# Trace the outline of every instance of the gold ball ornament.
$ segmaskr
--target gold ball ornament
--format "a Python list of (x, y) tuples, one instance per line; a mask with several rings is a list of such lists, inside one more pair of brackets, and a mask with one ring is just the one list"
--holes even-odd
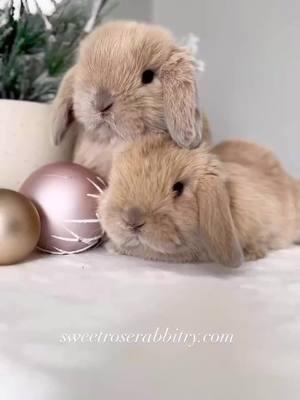
[(40, 235), (41, 227), (39, 215), (33, 204), (23, 195), (14, 191), (5, 189), (0, 189), (0, 265), (7, 265), (16, 263), (25, 259), (35, 248), (38, 242)]

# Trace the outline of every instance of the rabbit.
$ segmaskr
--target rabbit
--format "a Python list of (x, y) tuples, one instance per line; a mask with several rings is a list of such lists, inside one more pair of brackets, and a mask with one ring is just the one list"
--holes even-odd
[(104, 178), (108, 178), (114, 151), (119, 149), (126, 143), (146, 134), (170, 132), (173, 139), (178, 145), (187, 148), (198, 147), (202, 140), (210, 143), (210, 130), (206, 116), (200, 113), (197, 98), (196, 67), (193, 56), (184, 48), (178, 46), (169, 31), (159, 26), (131, 21), (116, 21), (107, 23), (97, 28), (84, 39), (80, 46), (77, 62), (65, 75), (62, 81), (52, 107), (52, 136), (56, 145), (61, 142), (69, 126), (75, 121), (77, 125), (76, 130), (79, 134), (74, 151), (74, 161), (91, 169)]
[(108, 237), (107, 248), (118, 253), (154, 260), (176, 262), (214, 262), (231, 267), (238, 267), (245, 261), (257, 260), (266, 256), (269, 251), (287, 247), (300, 240), (300, 183), (287, 174), (272, 152), (254, 143), (238, 141), (228, 141), (209, 149), (206, 145), (190, 150), (180, 148), (165, 135), (150, 135), (141, 138), (115, 155), (109, 181), (109, 185), (99, 203), (98, 210), (102, 225)]

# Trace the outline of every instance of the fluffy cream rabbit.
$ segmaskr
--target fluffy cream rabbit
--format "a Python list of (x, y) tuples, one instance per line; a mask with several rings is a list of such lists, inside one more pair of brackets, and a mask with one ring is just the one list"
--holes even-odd
[(286, 173), (279, 162), (271, 152), (253, 143), (238, 141), (226, 142), (209, 151), (205, 146), (192, 150), (177, 147), (167, 136), (158, 135), (141, 138), (134, 145), (130, 145), (115, 158), (109, 182), (109, 186), (99, 205), (99, 212), (103, 227), (110, 239), (109, 246), (120, 253), (156, 260), (187, 262), (213, 261), (228, 266), (236, 267), (242, 264), (243, 260), (254, 260), (264, 257), (269, 250), (287, 247), (300, 239), (300, 183)]
[(128, 142), (148, 133), (172, 132), (172, 138), (180, 146), (187, 148), (197, 147), (202, 140), (209, 141), (210, 133), (206, 117), (200, 114), (198, 106), (195, 63), (193, 58), (186, 49), (178, 46), (169, 32), (160, 26), (128, 21), (107, 22), (85, 38), (81, 44), (77, 62), (67, 73), (62, 82), (53, 106), (53, 137), (56, 144), (60, 143), (70, 124), (76, 120), (80, 133), (75, 150), (74, 161), (94, 170), (105, 179), (109, 174), (113, 152)]

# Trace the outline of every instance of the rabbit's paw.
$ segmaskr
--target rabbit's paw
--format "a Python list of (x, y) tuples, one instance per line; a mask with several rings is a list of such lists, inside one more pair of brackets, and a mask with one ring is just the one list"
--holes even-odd
[(265, 248), (261, 246), (253, 245), (249, 245), (244, 249), (244, 253), (245, 261), (254, 261), (266, 257), (267, 252)]
[(109, 241), (111, 240), (107, 241), (104, 245), (105, 250), (109, 253), (112, 254), (122, 254), (121, 250), (111, 241)]

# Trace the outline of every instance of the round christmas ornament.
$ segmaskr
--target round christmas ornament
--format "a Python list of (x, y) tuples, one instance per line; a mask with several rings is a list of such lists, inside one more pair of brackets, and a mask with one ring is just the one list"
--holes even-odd
[(21, 194), (7, 189), (0, 189), (0, 265), (7, 265), (16, 263), (24, 259), (33, 251), (37, 244), (39, 239), (41, 228), (39, 215), (33, 204), (25, 197)]
[(97, 213), (98, 201), (105, 186), (104, 181), (99, 177), (89, 170), (77, 164), (66, 162), (61, 162), (47, 165), (39, 169), (30, 176), (24, 183), (21, 188), (21, 192), (31, 199), (36, 206), (41, 218), (41, 234), (37, 249), (52, 254), (75, 254), (90, 249), (99, 243), (103, 236), (103, 231), (101, 227)]

